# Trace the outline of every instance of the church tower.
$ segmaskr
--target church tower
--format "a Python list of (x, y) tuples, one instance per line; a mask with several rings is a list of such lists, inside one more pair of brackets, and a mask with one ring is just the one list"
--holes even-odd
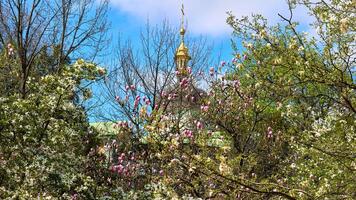
[(181, 24), (180, 33), (180, 44), (177, 50), (176, 51), (175, 60), (177, 71), (179, 72), (180, 76), (185, 75), (187, 72), (187, 66), (188, 62), (191, 58), (189, 54), (189, 51), (184, 42), (184, 38), (186, 31), (184, 27), (184, 17), (185, 15), (184, 10), (184, 6), (182, 3), (182, 10), (181, 8), (182, 14)]

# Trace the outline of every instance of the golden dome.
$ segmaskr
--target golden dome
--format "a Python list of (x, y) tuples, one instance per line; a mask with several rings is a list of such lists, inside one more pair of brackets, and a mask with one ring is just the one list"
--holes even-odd
[(187, 47), (185, 45), (183, 41), (178, 48), (176, 52), (176, 59), (181, 58), (187, 58), (185, 59), (190, 60), (189, 52), (187, 51), (189, 51)]
[(185, 46), (184, 41), (184, 37), (186, 30), (182, 27), (181, 26), (180, 32), (181, 38), (181, 42), (176, 52), (175, 60), (180, 59), (185, 59), (183, 60), (187, 61), (191, 59), (189, 55), (189, 51), (187, 47)]

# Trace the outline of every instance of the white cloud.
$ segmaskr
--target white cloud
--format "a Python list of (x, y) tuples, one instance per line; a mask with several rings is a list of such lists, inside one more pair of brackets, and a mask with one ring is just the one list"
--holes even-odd
[[(286, 0), (185, 0), (184, 2), (189, 31), (194, 34), (205, 34), (213, 36), (217, 36), (227, 34), (231, 32), (231, 30), (225, 22), (227, 16), (226, 12), (231, 11), (238, 17), (255, 13), (261, 14), (268, 18), (273, 23), (279, 21), (278, 13), (288, 14), (288, 12)], [(145, 22), (149, 18), (154, 23), (159, 23), (165, 18), (172, 22), (177, 21), (178, 26), (180, 19), (180, 12), (181, 0), (111, 0), (111, 4), (121, 12), (124, 12)], [(294, 19), (305, 23), (309, 23), (311, 19), (307, 15), (305, 10), (301, 9), (297, 9), (294, 15)]]

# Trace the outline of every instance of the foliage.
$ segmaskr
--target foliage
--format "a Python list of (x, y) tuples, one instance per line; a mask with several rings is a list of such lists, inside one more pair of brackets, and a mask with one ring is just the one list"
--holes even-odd
[[(240, 51), (234, 43), (236, 54), (230, 63), (222, 62), (217, 69), (211, 68), (206, 77), (209, 89), (206, 94), (198, 94), (199, 98), (192, 102), (198, 91), (190, 75), (179, 79), (180, 83), (174, 86), (175, 90), (160, 95), (163, 107), (142, 103), (140, 98), (133, 97), (137, 109), (143, 112), (146, 119), (142, 126), (144, 134), (141, 141), (145, 141), (145, 149), (140, 149), (146, 156), (141, 161), (140, 170), (145, 170), (147, 179), (154, 183), (160, 182), (172, 190), (180, 197), (186, 194), (201, 198), (282, 199), (355, 199), (355, 164), (354, 157), (355, 147), (356, 99), (354, 43), (355, 35), (354, 25), (355, 17), (352, 13), (355, 5), (353, 1), (336, 1), (326, 2), (290, 1), (290, 17), (280, 16), (284, 23), (271, 27), (261, 15), (236, 19), (231, 13), (227, 21), (234, 30), (234, 36), (242, 41), (243, 47)], [(298, 4), (304, 5), (316, 19), (313, 26), (318, 29), (318, 35), (313, 37), (297, 30), (298, 24), (293, 21), (293, 8)], [(134, 130), (129, 125), (123, 129), (119, 127), (119, 131), (126, 131), (131, 135)]]
[[(82, 96), (84, 92), (80, 92), (80, 86), (83, 80), (94, 80), (103, 75), (104, 70), (93, 64), (79, 60), (72, 65), (65, 67), (61, 73), (55, 75), (51, 74), (37, 78), (30, 76), (28, 83), (29, 92), (26, 98), (22, 98), (18, 92), (0, 96), (0, 139), (0, 160), (1, 164), (0, 171), (0, 198), (29, 199), (40, 197), (47, 198), (68, 197), (76, 193), (89, 198), (92, 192), (89, 187), (94, 184), (92, 178), (86, 175), (82, 166), (86, 158), (89, 139), (92, 135), (83, 108), (73, 102), (74, 94)], [(7, 68), (11, 70), (9, 74), (13, 80), (19, 80), (16, 76), (17, 63), (15, 59), (9, 59), (6, 54), (1, 57), (2, 69)]]
[[(90, 128), (81, 103), (91, 97), (91, 91), (84, 85), (103, 76), (107, 72), (94, 64), (79, 60), (71, 65), (64, 65), (63, 69), (55, 73), (34, 71), (23, 81), (19, 60), (10, 44), (4, 49), (0, 59), (1, 82), (0, 113), (0, 198), (5, 199), (61, 198), (66, 199), (318, 199), (356, 199), (355, 174), (356, 85), (355, 76), (355, 1), (334, 0), (329, 2), (301, 0), (289, 2), (290, 16), (280, 16), (284, 22), (271, 27), (261, 15), (237, 19), (230, 12), (227, 22), (233, 29), (233, 35), (241, 44), (233, 42), (235, 54), (232, 60), (211, 68), (207, 74), (195, 72), (190, 66), (176, 71), (176, 78), (169, 75), (167, 84), (158, 89), (160, 65), (150, 66), (157, 71), (150, 77), (140, 77), (148, 70), (134, 66), (134, 60), (126, 61), (131, 65), (123, 76), (125, 78), (111, 95), (112, 100), (119, 108), (122, 121), (105, 124), (107, 133), (97, 136), (95, 129)], [(314, 27), (318, 30), (317, 35), (311, 36), (299, 31), (298, 24), (293, 19), (293, 9), (298, 5), (304, 5), (315, 19)], [(196, 79), (203, 79), (208, 87), (203, 90), (196, 87)], [(26, 83), (26, 90), (12, 89), (12, 85), (18, 85)], [(131, 58), (129, 50), (119, 58), (123, 61)], [(51, 62), (51, 56), (44, 53), (44, 61)], [(137, 83), (152, 83), (147, 87)], [(167, 67), (171, 73), (173, 64)], [(167, 54), (162, 61), (168, 60)]]

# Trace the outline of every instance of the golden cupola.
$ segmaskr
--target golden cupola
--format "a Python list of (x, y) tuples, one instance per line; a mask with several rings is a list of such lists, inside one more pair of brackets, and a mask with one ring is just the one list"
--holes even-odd
[(180, 44), (176, 52), (175, 58), (176, 66), (178, 71), (182, 72), (186, 71), (187, 66), (188, 62), (191, 58), (189, 54), (189, 50), (188, 49), (185, 45), (184, 40), (185, 33), (186, 31), (184, 27), (184, 7), (182, 4), (182, 10), (181, 8), (182, 14), (182, 19), (180, 31), (180, 37), (181, 39)]

